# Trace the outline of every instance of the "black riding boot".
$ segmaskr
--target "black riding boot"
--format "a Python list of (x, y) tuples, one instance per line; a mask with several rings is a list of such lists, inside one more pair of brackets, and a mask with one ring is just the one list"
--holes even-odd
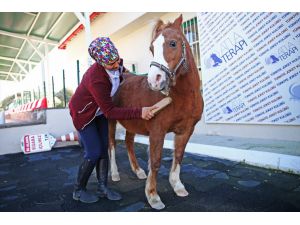
[(98, 201), (98, 197), (94, 194), (90, 193), (86, 190), (87, 183), (92, 172), (96, 164), (91, 161), (86, 159), (84, 159), (83, 163), (80, 165), (76, 182), (74, 186), (73, 197), (74, 200), (78, 200), (84, 203), (93, 203)]
[(107, 158), (105, 159), (99, 159), (96, 166), (96, 171), (98, 182), (98, 188), (97, 193), (98, 197), (102, 198), (105, 197), (110, 200), (121, 200), (122, 198), (120, 194), (115, 191), (112, 190), (107, 187), (108, 171), (108, 160)]

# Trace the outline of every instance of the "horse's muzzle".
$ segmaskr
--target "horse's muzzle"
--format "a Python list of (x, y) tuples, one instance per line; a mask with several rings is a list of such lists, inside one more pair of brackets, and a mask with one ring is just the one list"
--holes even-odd
[(155, 91), (159, 91), (163, 90), (166, 86), (166, 81), (164, 80), (162, 81), (158, 84), (153, 85), (152, 83), (148, 82), (148, 85), (151, 90)]

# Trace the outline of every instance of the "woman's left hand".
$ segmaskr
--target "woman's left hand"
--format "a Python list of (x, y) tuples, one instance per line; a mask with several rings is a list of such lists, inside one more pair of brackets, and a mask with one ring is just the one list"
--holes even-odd
[(151, 111), (156, 109), (159, 107), (155, 106), (150, 106), (152, 107), (143, 107), (142, 110), (142, 119), (149, 120), (154, 117), (154, 113)]

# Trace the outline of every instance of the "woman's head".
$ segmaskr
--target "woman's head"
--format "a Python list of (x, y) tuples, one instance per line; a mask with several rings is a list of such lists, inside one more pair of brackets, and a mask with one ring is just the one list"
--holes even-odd
[(118, 51), (110, 39), (111, 38), (105, 37), (98, 37), (91, 43), (88, 49), (88, 51), (91, 57), (99, 64), (109, 69), (117, 69), (114, 67), (116, 67), (119, 61), (119, 56)]

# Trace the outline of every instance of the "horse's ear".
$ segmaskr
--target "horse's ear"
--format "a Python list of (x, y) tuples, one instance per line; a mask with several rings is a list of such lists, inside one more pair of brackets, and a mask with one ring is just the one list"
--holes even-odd
[(152, 35), (152, 40), (154, 40), (156, 38), (157, 34), (158, 33), (162, 31), (164, 24), (162, 20), (158, 20), (153, 30)]
[(180, 15), (173, 23), (174, 26), (181, 28), (182, 23), (183, 19), (182, 14), (180, 14)]
[(151, 51), (153, 57), (154, 55), (154, 48), (152, 42), (149, 48), (150, 52)]
[(158, 20), (156, 23), (156, 24), (152, 32), (152, 39), (151, 43), (150, 48), (149, 48), (152, 54), (153, 55), (154, 55), (154, 51), (153, 42), (161, 31), (163, 30), (165, 24), (164, 24), (162, 20)]

